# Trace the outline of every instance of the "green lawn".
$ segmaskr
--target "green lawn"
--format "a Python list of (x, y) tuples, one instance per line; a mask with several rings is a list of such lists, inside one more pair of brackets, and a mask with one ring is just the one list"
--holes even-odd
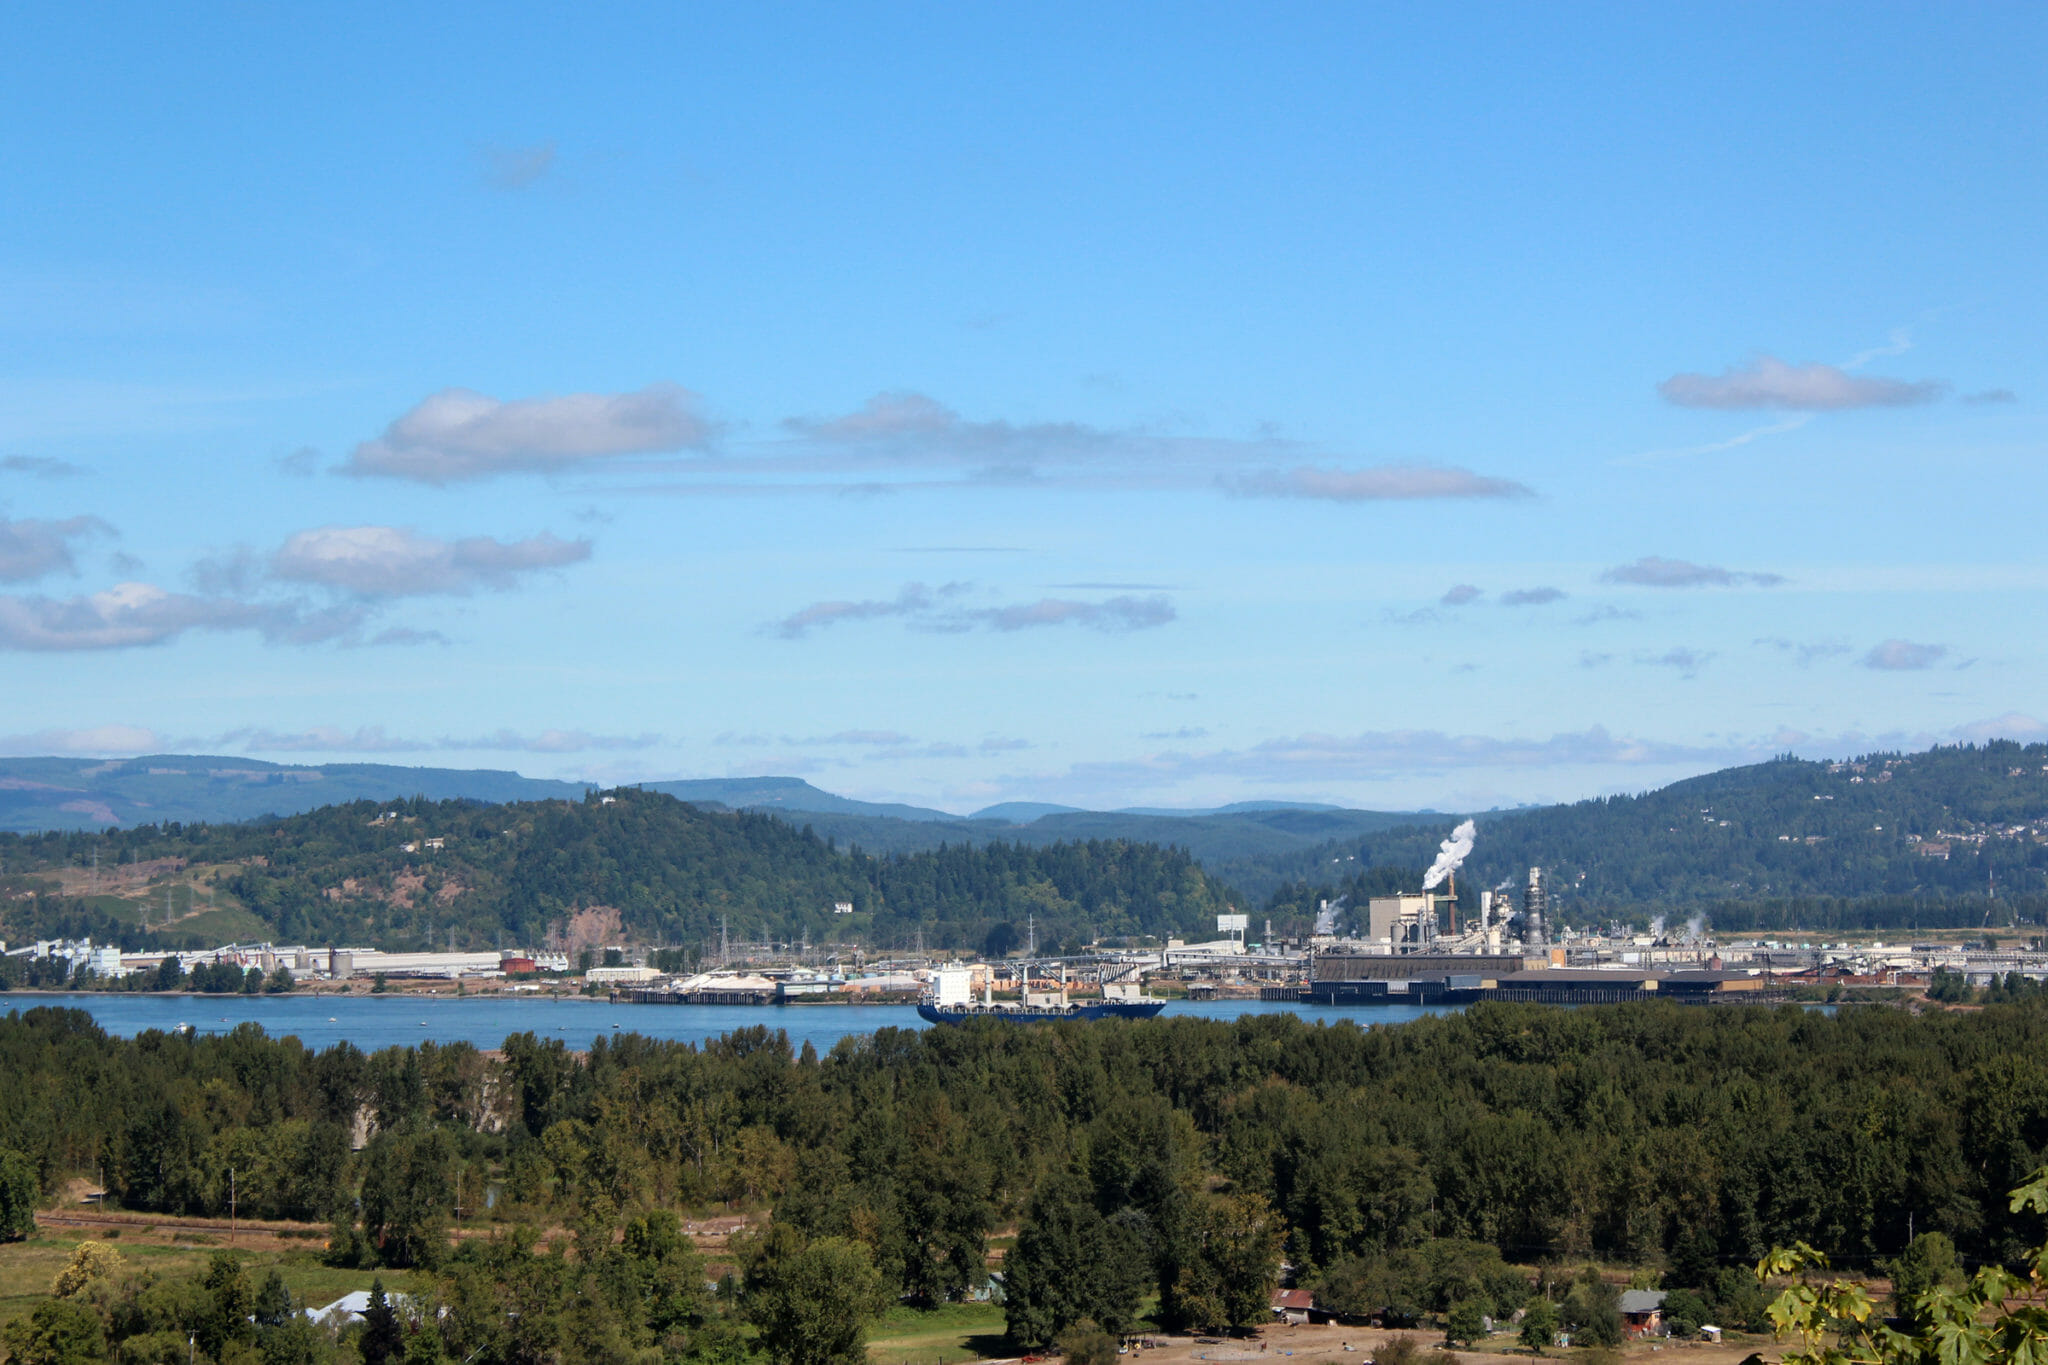
[[(321, 1264), (315, 1251), (246, 1251), (241, 1252), (245, 1268), (257, 1282), (273, 1268), (279, 1269), (292, 1293), (316, 1308), (356, 1289), (369, 1289), (373, 1279), (381, 1278), (387, 1290), (401, 1293), (410, 1287), (414, 1276), (408, 1271), (335, 1269)], [(0, 1325), (33, 1309), (78, 1244), (77, 1237), (40, 1235), (25, 1241), (0, 1246)], [(162, 1247), (109, 1241), (131, 1270), (148, 1269), (167, 1278), (201, 1273), (213, 1252), (226, 1247)]]
[(887, 1312), (870, 1332), (869, 1355), (874, 1365), (938, 1365), (1011, 1355), (1005, 1336), (1005, 1316), (1001, 1305), (983, 1303), (947, 1304), (926, 1312), (900, 1306)]

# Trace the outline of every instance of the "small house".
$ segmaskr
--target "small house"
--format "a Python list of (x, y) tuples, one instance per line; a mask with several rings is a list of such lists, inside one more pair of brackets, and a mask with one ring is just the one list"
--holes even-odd
[(1663, 1320), (1662, 1311), (1666, 1296), (1664, 1291), (1642, 1290), (1629, 1290), (1622, 1294), (1620, 1303), (1625, 1335), (1631, 1339), (1664, 1335), (1666, 1331)]

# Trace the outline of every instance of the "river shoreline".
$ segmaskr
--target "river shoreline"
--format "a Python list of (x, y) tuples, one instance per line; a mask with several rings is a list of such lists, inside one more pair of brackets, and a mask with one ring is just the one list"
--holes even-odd
[[(786, 1033), (794, 1049), (807, 1042), (823, 1053), (845, 1038), (869, 1035), (887, 1027), (920, 1030), (931, 1027), (910, 1005), (848, 1002), (746, 1006), (692, 1005), (652, 1007), (583, 996), (299, 994), (260, 996), (141, 992), (89, 993), (18, 990), (0, 994), (0, 1014), (43, 1006), (84, 1009), (109, 1033), (128, 1038), (150, 1029), (219, 1035), (248, 1022), (258, 1024), (271, 1036), (294, 1036), (317, 1050), (345, 1041), (367, 1052), (394, 1045), (466, 1042), (485, 1049), (499, 1048), (507, 1036), (524, 1032), (559, 1039), (580, 1050), (595, 1036), (627, 1034), (702, 1044), (739, 1029), (759, 1026)], [(1397, 1023), (1447, 1010), (1443, 1007), (1399, 1006), (1337, 1007), (1250, 1000), (1184, 1001), (1170, 1001), (1161, 1018), (1189, 1017), (1228, 1020), (1250, 1014), (1289, 1013), (1311, 1020), (1369, 1025)], [(543, 1012), (543, 1005), (582, 1005), (572, 1016)]]

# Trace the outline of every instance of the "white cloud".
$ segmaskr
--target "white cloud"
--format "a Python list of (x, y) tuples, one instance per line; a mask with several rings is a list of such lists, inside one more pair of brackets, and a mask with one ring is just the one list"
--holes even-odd
[(1533, 489), (1517, 481), (1482, 475), (1457, 467), (1395, 464), (1351, 469), (1302, 466), (1283, 471), (1260, 470), (1226, 481), (1226, 489), (1240, 496), (1300, 498), (1341, 502), (1388, 501), (1431, 499), (1489, 499), (1533, 497)]
[(116, 723), (76, 729), (55, 728), (0, 737), (0, 752), (12, 756), (59, 755), (104, 756), (126, 756), (162, 752), (167, 746), (162, 736), (150, 728)]
[(617, 394), (580, 393), (507, 402), (465, 389), (448, 389), (432, 395), (390, 424), (381, 438), (358, 445), (343, 468), (346, 473), (410, 479), (435, 485), (520, 472), (552, 472), (590, 461), (626, 455), (677, 451), (706, 444), (714, 427), (696, 411), (694, 395), (676, 385), (658, 384), (636, 392)]
[(1760, 355), (1746, 365), (1729, 368), (1717, 376), (1682, 372), (1662, 382), (1657, 390), (1668, 401), (1678, 406), (1725, 410), (1777, 409), (1799, 411), (1836, 411), (1863, 408), (1909, 406), (1934, 401), (1947, 391), (1947, 385), (1934, 381), (1905, 381), (1852, 375), (1844, 368), (1823, 363), (1792, 365), (1768, 355)]
[(1872, 669), (1890, 671), (1906, 671), (1921, 670), (1931, 667), (1948, 654), (1946, 645), (1918, 643), (1894, 638), (1885, 641), (1872, 648), (1863, 658), (1864, 666)]
[(1647, 556), (1630, 563), (1606, 570), (1599, 576), (1602, 583), (1663, 588), (1685, 588), (1707, 586), (1776, 586), (1787, 582), (1783, 576), (1772, 573), (1733, 571), (1724, 568), (1657, 556)]
[(258, 604), (230, 598), (173, 593), (144, 582), (124, 582), (102, 592), (66, 598), (51, 598), (38, 595), (0, 595), (0, 650), (55, 651), (113, 649), (161, 644), (191, 630), (258, 630), (274, 642), (311, 643), (340, 636), (361, 626), (361, 612), (342, 609), (310, 613), (293, 604)]
[(39, 578), (54, 571), (77, 572), (71, 542), (96, 534), (112, 534), (112, 528), (97, 517), (80, 516), (56, 521), (30, 519), (16, 520), (0, 519), (0, 581), (17, 582)]
[(374, 526), (325, 527), (294, 534), (270, 559), (270, 572), (279, 579), (333, 588), (367, 598), (471, 593), (481, 588), (506, 589), (522, 574), (582, 562), (590, 557), (592, 546), (589, 540), (566, 541), (545, 533), (513, 542), (478, 536), (444, 541), (404, 527)]
[(1525, 589), (1513, 590), (1500, 594), (1499, 601), (1501, 605), (1511, 607), (1542, 605), (1561, 600), (1569, 595), (1562, 590), (1548, 585)]

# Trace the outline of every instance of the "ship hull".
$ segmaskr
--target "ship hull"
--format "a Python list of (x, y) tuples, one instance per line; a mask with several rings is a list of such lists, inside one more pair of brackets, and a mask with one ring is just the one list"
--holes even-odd
[(1166, 1002), (1162, 1000), (1097, 1002), (1050, 1009), (1027, 1009), (1014, 1007), (940, 1006), (922, 1002), (916, 1007), (920, 1017), (932, 1023), (963, 1024), (975, 1019), (990, 1018), (1016, 1023), (1051, 1022), (1070, 1019), (1085, 1020), (1108, 1018), (1151, 1018), (1162, 1010)]

